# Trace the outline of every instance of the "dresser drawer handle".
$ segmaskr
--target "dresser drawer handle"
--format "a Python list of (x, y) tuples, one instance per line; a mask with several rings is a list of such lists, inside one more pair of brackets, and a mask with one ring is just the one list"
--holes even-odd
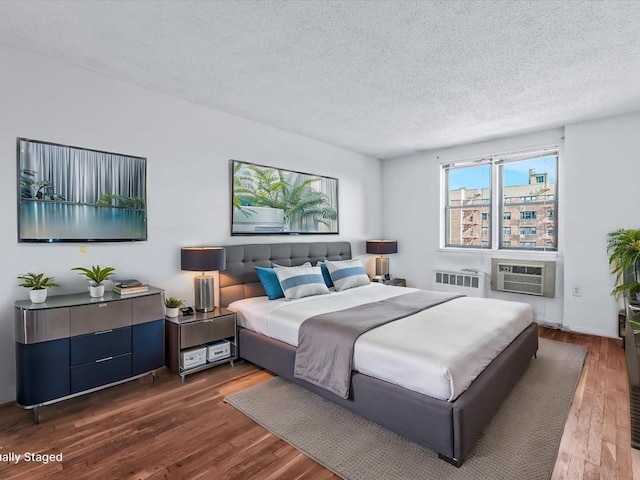
[(107, 357), (102, 359), (96, 360), (96, 363), (98, 363), (111, 360), (114, 358), (111, 356), (109, 357)]
[(107, 307), (108, 305), (108, 303), (104, 303), (96, 305), (100, 308), (103, 307)]
[(99, 335), (113, 332), (113, 329), (110, 329), (108, 330), (101, 331), (95, 332), (94, 331), (94, 335)]
[(212, 318), (210, 319), (205, 319), (204, 318), (203, 323), (213, 322), (215, 320)]

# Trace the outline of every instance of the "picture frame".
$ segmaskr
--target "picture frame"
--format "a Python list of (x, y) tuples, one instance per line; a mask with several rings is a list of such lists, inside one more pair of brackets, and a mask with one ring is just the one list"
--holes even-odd
[(338, 188), (338, 178), (290, 170), (231, 159), (229, 162), (230, 172), (231, 235), (318, 235), (339, 233)]

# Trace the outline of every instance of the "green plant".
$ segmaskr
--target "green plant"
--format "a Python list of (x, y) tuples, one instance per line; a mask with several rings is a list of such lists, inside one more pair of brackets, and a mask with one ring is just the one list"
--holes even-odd
[(53, 282), (54, 277), (48, 277), (44, 275), (44, 273), (35, 274), (35, 273), (30, 272), (26, 274), (20, 274), (17, 278), (23, 282), (19, 284), (19, 286), (35, 290), (40, 290), (52, 287), (59, 286), (59, 284)]
[(127, 197), (122, 195), (103, 193), (101, 198), (96, 201), (96, 205), (101, 206), (113, 207), (123, 209), (144, 210), (144, 199), (137, 197)]
[[(640, 229), (618, 229), (608, 234), (608, 238), (607, 251), (609, 255), (609, 263), (612, 273), (616, 275), (616, 287), (612, 290), (611, 294), (617, 297), (624, 294), (634, 295), (640, 292)], [(633, 273), (633, 282), (629, 282), (625, 283), (625, 273)]]
[(165, 300), (165, 306), (169, 308), (178, 308), (182, 306), (184, 302), (181, 300), (174, 297), (167, 297)]
[(115, 267), (108, 267), (102, 268), (97, 265), (91, 267), (91, 269), (86, 268), (82, 267), (75, 267), (70, 270), (74, 270), (79, 271), (81, 275), (83, 275), (91, 281), (95, 283), (95, 286), (99, 286), (115, 271)]
[(36, 180), (36, 171), (28, 169), (21, 169), (20, 186), (21, 198), (25, 199), (46, 200), (55, 201), (66, 200), (63, 196), (55, 193), (53, 184), (47, 180)]

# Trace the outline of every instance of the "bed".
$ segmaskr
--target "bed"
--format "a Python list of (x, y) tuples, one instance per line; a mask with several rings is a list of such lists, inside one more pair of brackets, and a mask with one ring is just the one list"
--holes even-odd
[[(333, 402), (435, 451), (441, 459), (459, 467), (482, 430), (492, 417), (515, 383), (526, 369), (538, 346), (537, 326), (530, 322), (473, 381), (463, 392), (449, 398), (440, 398), (361, 372), (362, 368), (352, 370), (350, 388), (347, 398), (343, 398), (325, 389), (295, 377), (294, 372), (296, 349), (292, 341), (284, 341), (244, 327), (239, 328), (239, 356), (288, 380), (300, 385)], [(318, 261), (329, 260), (337, 261), (351, 259), (351, 245), (347, 242), (313, 242), (309, 243), (289, 243), (234, 245), (226, 247), (227, 267), (220, 275), (220, 304), (226, 307), (239, 300), (265, 296), (265, 292), (255, 270), (256, 266), (269, 267), (274, 263), (284, 266), (301, 265), (308, 261), (315, 265)], [(380, 286), (381, 289), (402, 288)]]

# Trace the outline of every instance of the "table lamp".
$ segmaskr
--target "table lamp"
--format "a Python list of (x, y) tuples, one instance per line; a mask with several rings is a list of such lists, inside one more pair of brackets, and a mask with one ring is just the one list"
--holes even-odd
[(214, 277), (204, 273), (210, 271), (226, 270), (226, 252), (224, 247), (185, 247), (181, 248), (181, 270), (190, 271), (198, 271), (203, 273), (194, 278), (195, 302), (195, 311), (208, 312), (213, 311), (215, 307), (214, 292)]
[(378, 254), (381, 256), (376, 259), (376, 265), (375, 278), (380, 278), (389, 279), (389, 259), (383, 256), (386, 254), (390, 254), (397, 253), (397, 241), (391, 240), (371, 240), (366, 242), (366, 253), (373, 254)]

